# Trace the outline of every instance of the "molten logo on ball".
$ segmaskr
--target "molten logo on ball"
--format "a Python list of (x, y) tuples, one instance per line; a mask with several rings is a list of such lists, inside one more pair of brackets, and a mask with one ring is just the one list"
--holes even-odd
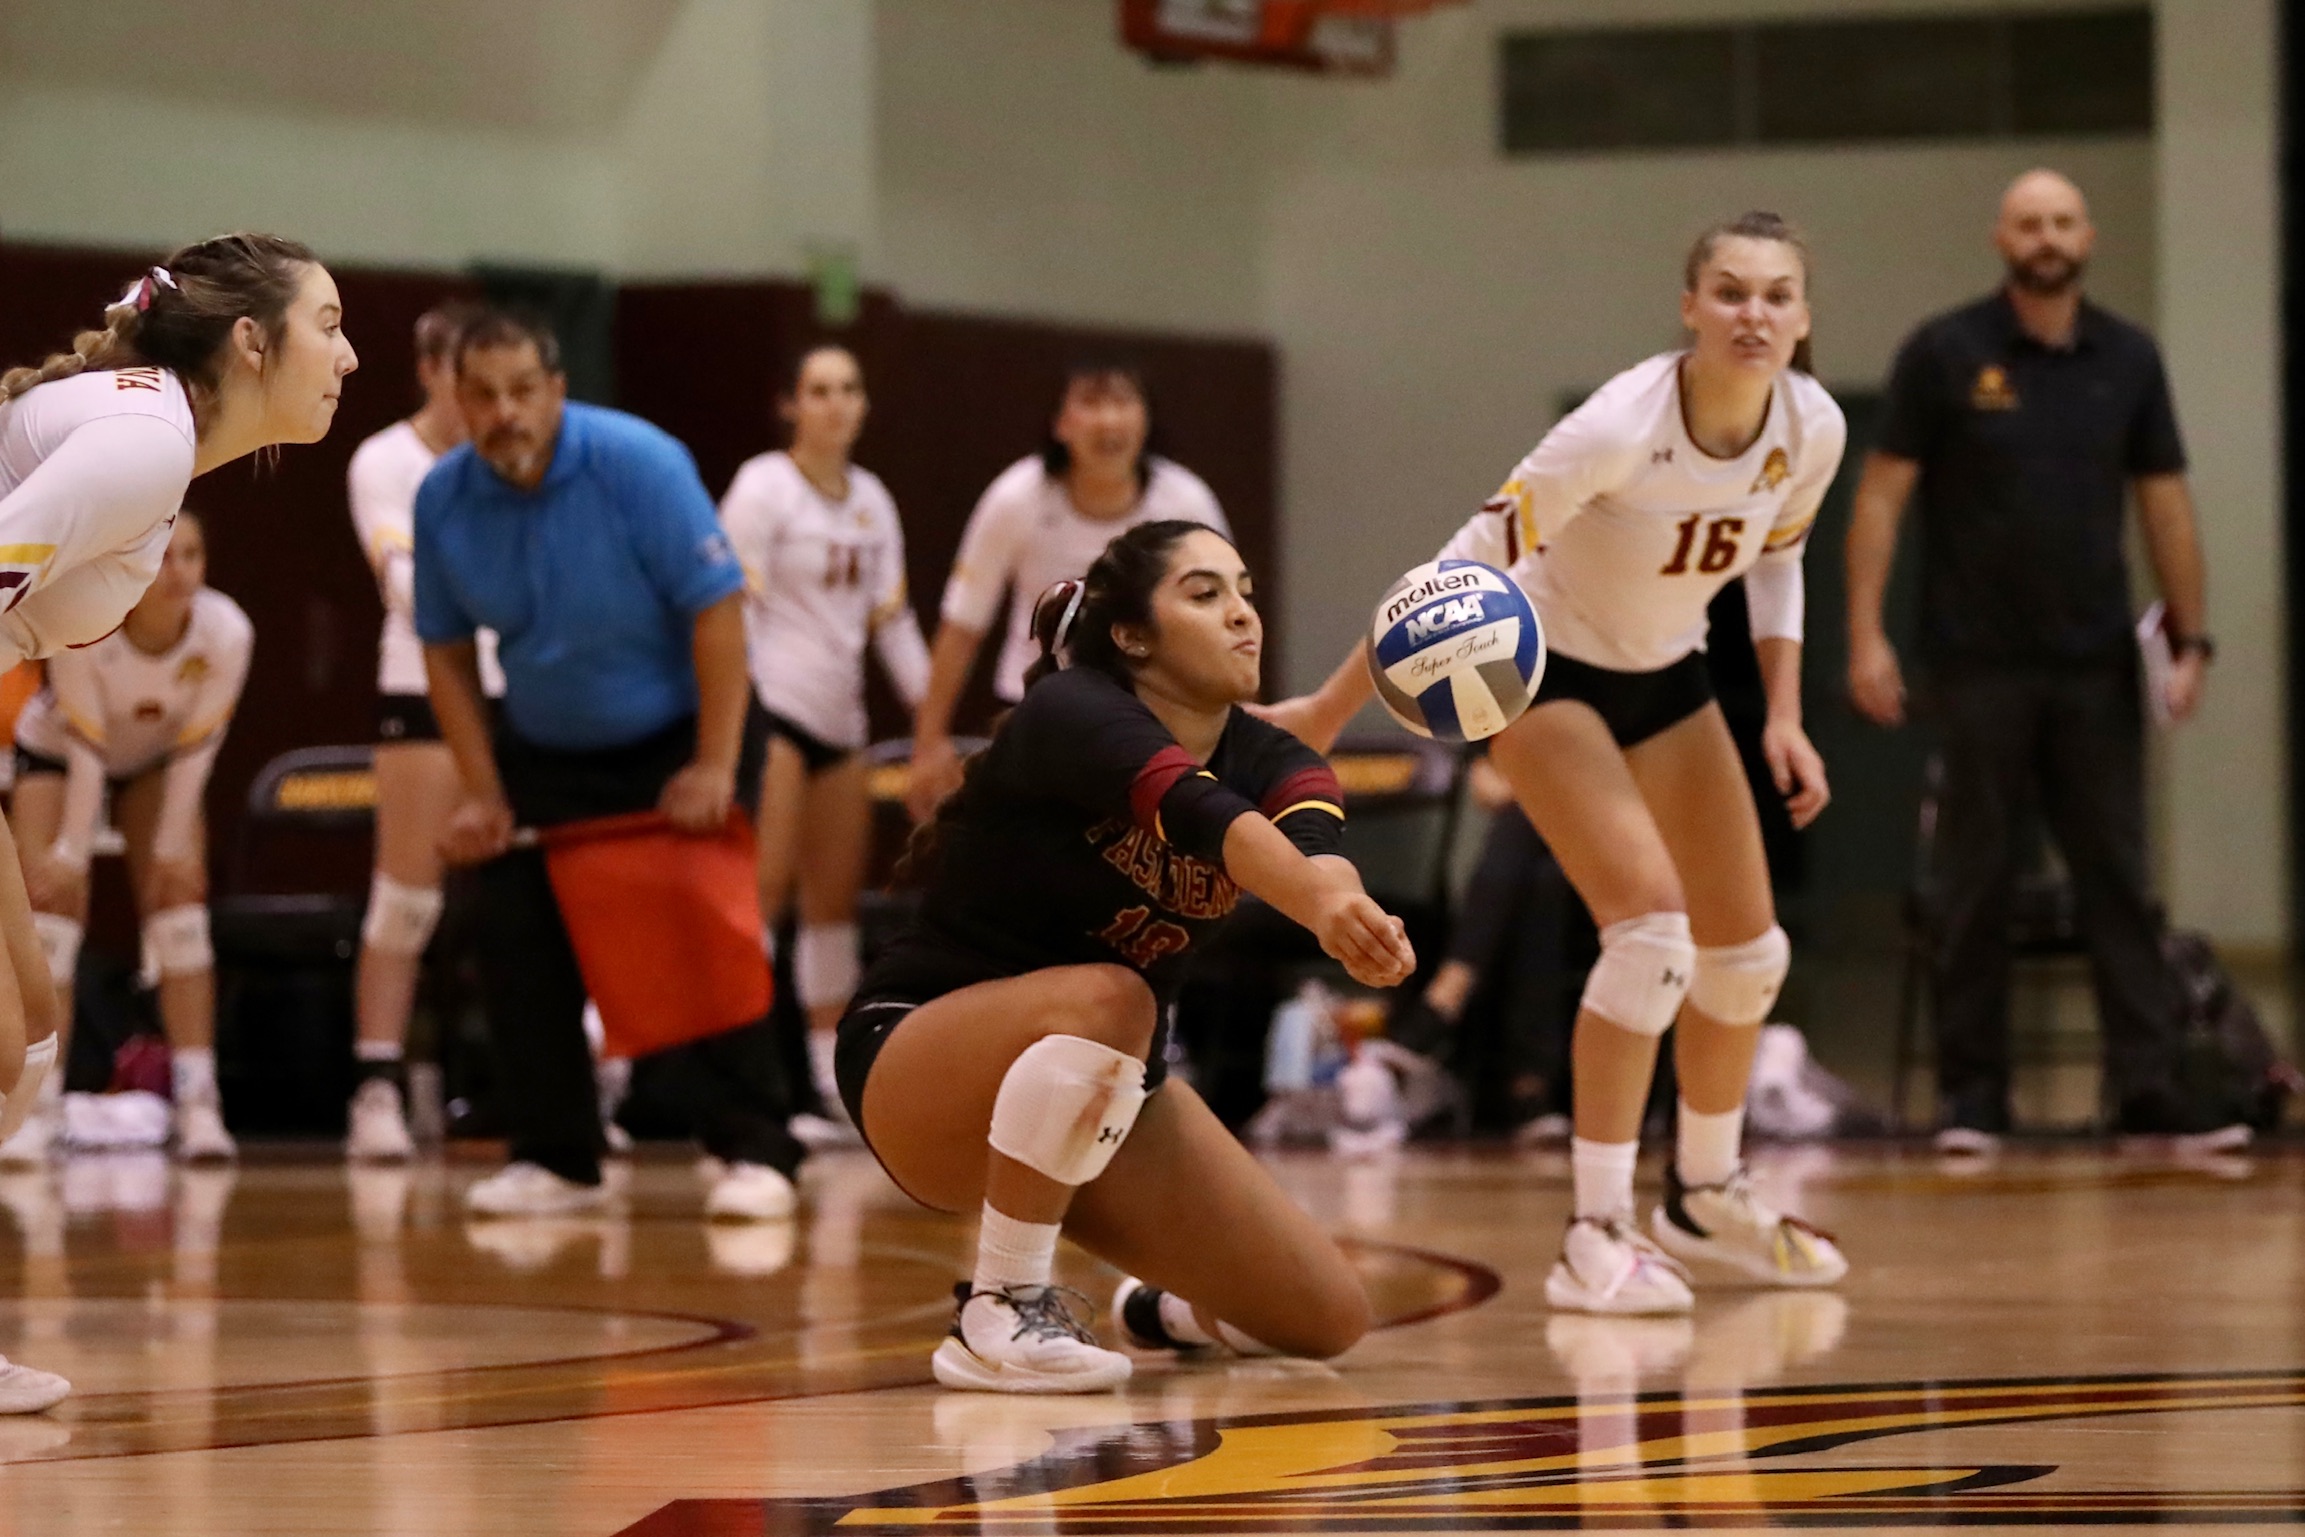
[(1441, 740), (1474, 741), (1499, 733), (1528, 706), (1541, 676), (1545, 651), (1538, 617), (1525, 594), (1506, 572), (1472, 561), (1442, 560), (1408, 572), (1379, 603), (1372, 630), (1369, 666), (1381, 699), (1397, 720), (1414, 732)]

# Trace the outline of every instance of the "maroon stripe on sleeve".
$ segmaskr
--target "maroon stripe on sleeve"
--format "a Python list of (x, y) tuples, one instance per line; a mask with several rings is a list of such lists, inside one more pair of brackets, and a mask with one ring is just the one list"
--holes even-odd
[(1269, 790), (1262, 799), (1259, 809), (1267, 818), (1276, 818), (1288, 808), (1307, 800), (1324, 801), (1342, 808), (1343, 792), (1333, 770), (1323, 763), (1290, 774)]
[(1129, 793), (1133, 818), (1139, 827), (1148, 832), (1159, 834), (1159, 814), (1162, 802), (1169, 790), (1181, 779), (1197, 770), (1199, 766), (1181, 746), (1171, 745), (1154, 754), (1137, 773), (1131, 782)]

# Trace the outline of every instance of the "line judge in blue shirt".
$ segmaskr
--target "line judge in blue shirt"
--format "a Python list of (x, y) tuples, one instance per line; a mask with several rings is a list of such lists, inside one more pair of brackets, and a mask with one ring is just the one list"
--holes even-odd
[[(456, 347), (457, 393), (472, 440), (442, 457), (424, 480), (415, 505), (415, 615), (439, 727), (456, 760), (463, 793), (443, 840), (451, 860), (482, 863), (481, 978), (499, 1065), (511, 1163), (467, 1192), (467, 1206), (482, 1215), (564, 1213), (600, 1203), (602, 1132), (582, 1016), (587, 993), (539, 851), (511, 849), (512, 830), (655, 808), (681, 829), (706, 833), (726, 824), (739, 784), (757, 785), (758, 765), (743, 773), (750, 696), (740, 609), (743, 579), (690, 454), (670, 435), (629, 414), (567, 401), (556, 338), (539, 321), (493, 311), (466, 328)], [(706, 1199), (710, 1216), (767, 1220), (790, 1214), (799, 1150), (786, 1131), (783, 1074), (765, 1022), (676, 1048), (703, 1142), (726, 1169)], [(496, 631), (506, 684), (500, 717), (492, 723), (479, 678), (475, 635), (482, 626)]]

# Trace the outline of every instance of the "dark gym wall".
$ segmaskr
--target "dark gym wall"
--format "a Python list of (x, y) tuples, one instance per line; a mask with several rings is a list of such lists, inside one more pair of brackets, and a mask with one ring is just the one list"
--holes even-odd
[[(915, 603), (930, 628), (946, 570), (975, 497), (1000, 469), (1041, 442), (1064, 363), (1087, 352), (1139, 360), (1155, 397), (1162, 447), (1211, 482), (1263, 583), (1269, 631), (1277, 634), (1277, 370), (1266, 343), (1133, 333), (907, 310), (885, 293), (871, 293), (856, 324), (839, 336), (860, 353), (875, 406), (858, 458), (889, 482), (905, 518)], [(414, 408), (412, 328), (419, 313), (446, 296), (479, 292), (471, 275), (333, 267), (360, 362), (327, 440), (283, 450), (273, 468), (243, 461), (195, 482), (189, 502), (209, 515), (212, 581), (249, 610), (259, 636), (246, 697), (209, 788), (213, 859), (231, 849), (246, 788), (263, 762), (290, 747), (371, 740), (378, 604), (370, 574), (349, 530), (344, 471), (358, 442)], [(769, 409), (776, 361), (818, 333), (808, 290), (793, 283), (624, 286), (613, 291), (614, 402), (657, 423), (689, 443), (716, 498), (744, 458), (780, 443)], [(77, 250), (0, 242), (0, 367), (39, 359), (100, 318), (102, 307), (162, 253)], [(906, 728), (885, 690), (876, 686), (875, 729), (891, 734)], [(989, 666), (978, 669), (977, 713), (988, 700)]]

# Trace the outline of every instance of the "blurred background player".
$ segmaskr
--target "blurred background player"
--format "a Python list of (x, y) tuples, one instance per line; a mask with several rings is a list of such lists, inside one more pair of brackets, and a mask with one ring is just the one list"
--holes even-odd
[[(1602, 1313), (1686, 1313), (1694, 1303), (1683, 1258), (1769, 1285), (1831, 1285), (1847, 1268), (1832, 1240), (1765, 1204), (1751, 1186), (1741, 1159), (1744, 1103), (1757, 1041), (1789, 967), (1751, 788), (1710, 684), (1704, 653), (1708, 604), (1728, 581), (1743, 578), (1769, 705), (1763, 753), (1797, 827), (1812, 822), (1829, 798), (1823, 765), (1801, 726), (1802, 550), (1847, 438), (1842, 412), (1808, 372), (1808, 254), (1797, 232), (1773, 214), (1752, 213), (1704, 232), (1686, 259), (1680, 317), (1694, 341), (1620, 373), (1549, 431), (1496, 496), (1441, 552), (1515, 570), (1543, 618), (1550, 657), (1535, 703), (1491, 743), (1491, 756), (1601, 927), (1601, 951), (1586, 984), (1572, 1045), (1574, 1215), (1546, 1289), (1554, 1307)], [(1635, 1225), (1632, 1183), (1660, 1037), (1677, 1024), (1678, 1132), (1651, 1238)], [(1371, 693), (1363, 645), (1314, 696), (1274, 712), (1317, 746), (1329, 742)]]
[[(740, 799), (748, 692), (741, 601), (743, 578), (690, 455), (670, 436), (628, 414), (567, 401), (557, 339), (541, 322), (494, 312), (464, 328), (455, 350), (458, 397), (471, 438), (429, 473), (417, 497), (415, 606), (437, 720), (457, 763), (462, 796), (447, 825), (443, 853), (479, 869), (480, 969), (511, 1142), (508, 1166), (466, 1191), (466, 1206), (479, 1216), (552, 1215), (601, 1205), (603, 1133), (591, 1056), (583, 1028), (586, 986), (539, 848), (512, 848), (515, 825), (538, 828), (656, 809), (681, 832), (717, 834)], [(708, 1215), (749, 1221), (789, 1216), (800, 1152), (787, 1131), (783, 1076), (764, 1020), (678, 1047), (702, 1141), (722, 1168), (705, 1202)], [(492, 720), (481, 684), (477, 635), (494, 629), (506, 678), (503, 710)]]
[(1129, 1357), (1098, 1345), (1051, 1282), (1059, 1230), (1134, 1278), (1121, 1291), (1132, 1336), (1148, 1349), (1211, 1346), (1327, 1357), (1347, 1349), (1369, 1328), (1370, 1304), (1351, 1261), (1183, 1083), (1166, 1078), (1167, 1015), (1186, 953), (1252, 893), (1306, 929), (1363, 986), (1394, 986), (1415, 968), (1402, 925), (1367, 896), (1342, 847), (1342, 791), (1326, 762), (1299, 740), (1236, 707), (1258, 695), (1263, 634), (1245, 567), (1227, 539), (1202, 525), (1171, 519), (1117, 537), (1080, 580), (1051, 589), (1033, 614), (1039, 660), (1028, 691), (915, 846), (928, 883), (918, 922), (874, 964), (841, 1028), (840, 1083), (854, 1118), (890, 1175), (911, 1197), (944, 1212), (981, 1211), (974, 1278), (957, 1286), (954, 1322), (932, 1365), (946, 1387), (1020, 1393), (1104, 1391), (1128, 1378)]
[(806, 350), (779, 384), (776, 407), (791, 433), (790, 447), (746, 460), (721, 502), (721, 521), (746, 576), (745, 624), (750, 675), (769, 727), (758, 814), (761, 907), (768, 933), (776, 934), (797, 885), (798, 925), (789, 969), (807, 1016), (810, 1067), (824, 1115), (795, 1117), (795, 1131), (806, 1141), (854, 1140), (832, 1073), (836, 1027), (855, 989), (860, 966), (856, 915), (871, 823), (865, 767), (860, 754), (868, 738), (863, 657), (869, 641), (907, 706), (918, 705), (928, 681), (928, 652), (907, 593), (902, 530), (895, 503), (881, 480), (849, 459), (869, 409), (861, 369), (847, 348), (825, 344)]
[[(348, 470), (348, 497), (354, 530), (377, 581), (384, 616), (379, 638), (375, 864), (356, 973), (358, 1084), (349, 1110), (348, 1157), (361, 1160), (408, 1158), (414, 1150), (406, 1114), (405, 1042), (423, 954), (442, 911), (440, 836), (458, 794), (455, 765), (430, 708), (422, 648), (413, 624), (414, 504), (417, 489), (439, 456), (466, 440), (465, 426), (455, 399), (454, 348), (457, 335), (479, 310), (453, 302), (426, 312), (415, 326), (416, 373), (423, 401), (415, 413), (371, 436), (354, 452)], [(479, 661), (484, 692), (493, 700), (503, 693), (492, 632), (479, 635)]]
[[(60, 1062), (68, 1063), (74, 972), (89, 909), (91, 858), (110, 792), (112, 819), (123, 837), (130, 884), (141, 923), (144, 979), (157, 989), (158, 1009), (172, 1058), (175, 1152), (191, 1160), (232, 1158), (236, 1150), (221, 1113), (214, 1053), (214, 959), (209, 933), (204, 798), (211, 770), (248, 676), (254, 629), (238, 603), (206, 585), (205, 532), (197, 514), (180, 511), (160, 574), (117, 632), (92, 646), (63, 651), (47, 662), (47, 683), (18, 719), (13, 810), (25, 854), (26, 881), (59, 1003)], [(62, 1072), (34, 1115), (0, 1151), (8, 1162), (43, 1157), (57, 1127)]]
[(2104, 1048), (2107, 1098), (2121, 1133), (2194, 1135), (2225, 1146), (2248, 1141), (2250, 1129), (2190, 1100), (2180, 1082), (2183, 1003), (2162, 949), (2164, 922), (2147, 873), (2143, 709), (2123, 531), (2130, 494), (2165, 607), (2170, 666), (2160, 707), (2180, 723), (2197, 709), (2214, 647), (2206, 629), (2203, 563), (2169, 383), (2152, 336), (2082, 297), (2095, 234), (2081, 190), (2059, 173), (2035, 169), (2004, 192), (1994, 237), (2008, 274), (1999, 292), (1923, 323), (1904, 343), (1891, 373), (1878, 441), (1855, 496), (1848, 542), (1850, 693), (1862, 714), (1885, 727), (1904, 721), (1904, 680), (1882, 616), (1901, 515), (1917, 490), (1921, 537), (1921, 645), (1928, 712), (1941, 733), (1945, 775), (1935, 843), (1945, 890), (1943, 930), (1934, 937), (1941, 1149), (1956, 1154), (1986, 1153), (2009, 1127), (2009, 898), (2037, 803), (2070, 870), (2076, 918), (2089, 955)]
[(988, 486), (971, 514), (943, 594), (927, 689), (916, 712), (908, 806), (916, 820), (925, 820), (960, 781), (959, 762), (951, 741), (951, 725), (976, 657), (1009, 595), (1009, 620), (994, 674), (994, 694), (1007, 705), (1022, 699), (1026, 671), (1037, 657), (1030, 621), (1034, 599), (1056, 581), (1078, 578), (1112, 539), (1132, 526), (1159, 520), (1191, 520), (1231, 534), (1213, 492), (1196, 474), (1148, 449), (1154, 424), (1143, 378), (1134, 368), (1117, 362), (1087, 361), (1070, 368), (1043, 448), (1010, 466)]

